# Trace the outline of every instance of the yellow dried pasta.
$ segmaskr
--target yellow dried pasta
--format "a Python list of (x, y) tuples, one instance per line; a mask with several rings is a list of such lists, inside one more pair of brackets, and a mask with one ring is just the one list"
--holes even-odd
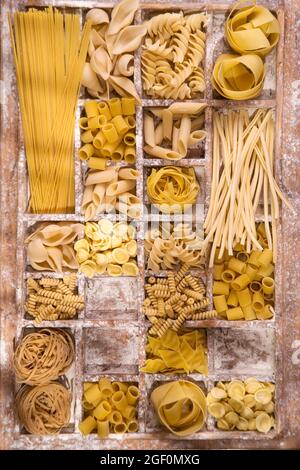
[(215, 418), (217, 427), (223, 430), (256, 431), (263, 433), (267, 433), (275, 426), (274, 411), (274, 393), (275, 389), (274, 384), (267, 382), (260, 382), (254, 377), (250, 377), (244, 381), (238, 380), (233, 380), (229, 382), (218, 382), (208, 393), (206, 399), (209, 414)]
[(112, 381), (105, 377), (101, 377), (98, 383), (84, 383), (83, 387), (84, 391), (82, 401), (84, 411), (84, 415), (83, 419), (79, 425), (79, 429), (83, 435), (87, 435), (96, 430), (99, 438), (107, 438), (110, 432), (115, 433), (138, 432), (137, 410), (137, 406), (140, 393), (138, 388), (134, 384), (122, 382)]
[(200, 187), (193, 168), (183, 168), (179, 167), (165, 166), (157, 170), (153, 168), (150, 175), (147, 179), (147, 191), (150, 201), (158, 207), (161, 212), (168, 213), (176, 213), (181, 212), (189, 206), (195, 203), (200, 190)]

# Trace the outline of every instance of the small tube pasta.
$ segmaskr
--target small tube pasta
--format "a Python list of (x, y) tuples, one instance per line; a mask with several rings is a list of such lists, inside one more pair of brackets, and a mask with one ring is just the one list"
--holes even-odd
[(243, 311), (241, 307), (234, 307), (236, 308), (228, 309), (226, 312), (228, 321), (229, 320), (240, 320), (244, 319), (244, 315)]
[(111, 121), (111, 122), (114, 126), (118, 134), (121, 135), (125, 134), (129, 129), (129, 126), (121, 115), (116, 115)]
[(128, 433), (129, 432), (137, 432), (138, 430), (138, 421), (135, 419), (130, 419), (127, 424)]
[(97, 421), (97, 432), (98, 436), (102, 439), (105, 439), (109, 434), (109, 421), (107, 420), (103, 420), (105, 421)]
[(101, 378), (99, 381), (98, 386), (101, 393), (103, 397), (109, 397), (113, 394), (113, 390), (111, 382), (106, 378)]
[(224, 270), (224, 264), (214, 264), (213, 271), (213, 276), (214, 280), (216, 280), (221, 281), (222, 277), (222, 274)]
[(247, 305), (251, 305), (252, 301), (251, 295), (249, 290), (247, 287), (246, 289), (238, 291), (237, 292), (237, 296), (239, 301), (239, 305), (242, 307), (246, 307)]
[(114, 410), (116, 411), (112, 411), (108, 417), (110, 423), (111, 422), (113, 424), (117, 424), (121, 423), (123, 419), (122, 418), (122, 414), (118, 411)]
[(113, 430), (114, 428), (114, 433), (120, 433), (118, 434), (125, 433), (127, 430), (127, 424), (124, 422), (119, 423), (115, 424)]
[(98, 103), (94, 100), (87, 100), (89, 101), (85, 101), (84, 106), (86, 114), (88, 118), (92, 117), (97, 116), (99, 112), (98, 109)]
[(260, 312), (263, 310), (264, 306), (264, 299), (261, 293), (259, 292), (255, 292), (253, 295), (252, 305), (255, 312)]
[(103, 147), (107, 140), (105, 135), (104, 134), (102, 130), (100, 130), (96, 135), (94, 138), (93, 143), (94, 147), (98, 148), (96, 149), (101, 149)]
[(229, 294), (229, 284), (219, 281), (215, 281), (213, 284), (213, 295), (223, 295), (228, 296)]
[(232, 289), (227, 299), (227, 305), (231, 307), (237, 307), (239, 303), (238, 297), (236, 292), (233, 290)]
[(122, 115), (122, 109), (121, 100), (118, 98), (110, 98), (112, 99), (108, 100), (108, 104), (110, 111), (112, 117), (119, 116), (117, 115)]
[(124, 155), (124, 159), (126, 163), (131, 164), (135, 162), (136, 158), (136, 151), (134, 147), (132, 146), (128, 146), (125, 148)]
[(268, 265), (272, 262), (273, 258), (273, 254), (272, 250), (268, 249), (264, 249), (263, 251), (258, 258), (259, 267), (260, 266), (264, 267), (262, 268), (267, 268)]
[(122, 114), (126, 116), (133, 116), (135, 113), (135, 100), (134, 98), (124, 97), (122, 99), (121, 97)]
[(112, 153), (111, 157), (113, 161), (120, 161), (122, 160), (124, 156), (125, 146), (122, 142)]
[(81, 129), (85, 130), (89, 130), (88, 122), (88, 118), (86, 117), (81, 117), (79, 120), (79, 125)]
[(273, 294), (275, 286), (275, 284), (274, 279), (273, 279), (270, 277), (266, 277), (262, 279), (262, 289), (264, 294)]
[(122, 391), (123, 392), (126, 394), (128, 387), (127, 383), (116, 381), (111, 383), (113, 384), (112, 385), (114, 392), (118, 391)]
[(238, 259), (233, 257), (231, 257), (228, 263), (228, 268), (240, 274), (242, 274), (245, 272), (246, 268), (246, 264)]
[(125, 419), (132, 420), (135, 418), (137, 411), (135, 406), (127, 405), (125, 409), (124, 409), (122, 413)]
[(236, 275), (236, 274), (233, 270), (229, 269), (225, 269), (222, 274), (221, 277), (222, 281), (226, 283), (230, 283), (235, 279)]
[(256, 269), (248, 264), (247, 264), (245, 272), (249, 278), (251, 282), (256, 278), (257, 274), (257, 269)]
[(260, 282), (258, 281), (253, 281), (249, 284), (249, 288), (252, 293), (256, 292), (260, 292), (262, 290), (262, 286)]
[(98, 420), (103, 420), (110, 414), (112, 409), (110, 403), (106, 400), (102, 400), (99, 405), (95, 408), (93, 412), (93, 416)]
[(113, 143), (117, 141), (119, 137), (115, 127), (113, 124), (109, 123), (102, 127), (102, 131), (104, 135), (109, 143)]
[(238, 291), (242, 290), (246, 288), (250, 282), (250, 281), (249, 277), (245, 274), (243, 274), (239, 276), (231, 283), (232, 288), (237, 291)]
[(124, 142), (127, 146), (131, 146), (135, 145), (136, 139), (135, 134), (132, 132), (127, 132), (124, 136), (123, 140)]
[(85, 391), (84, 396), (85, 400), (89, 403), (93, 403), (94, 402), (102, 397), (102, 394), (98, 386), (98, 384), (93, 384), (89, 389)]
[(256, 250), (253, 250), (250, 255), (248, 262), (249, 264), (255, 268), (259, 268), (260, 266), (259, 257), (260, 259), (261, 252)]
[(245, 320), (249, 321), (251, 320), (255, 320), (256, 318), (256, 314), (252, 307), (252, 305), (248, 305), (243, 307), (242, 308), (244, 314)]
[(99, 103), (98, 104), (98, 108), (100, 115), (104, 115), (106, 117), (107, 121), (110, 121), (112, 117), (110, 110), (106, 102), (101, 102)]
[(81, 141), (85, 144), (93, 142), (94, 138), (94, 136), (91, 130), (87, 130), (81, 134)]
[(114, 392), (111, 399), (113, 404), (117, 410), (122, 411), (128, 406), (128, 403), (125, 395), (123, 391), (116, 391), (118, 392)]
[(218, 296), (214, 296), (213, 299), (214, 304), (215, 308), (218, 313), (221, 313), (228, 310), (228, 308), (225, 295), (222, 295)]
[(88, 416), (79, 424), (79, 428), (81, 432), (83, 435), (87, 435), (91, 433), (97, 426), (97, 422), (92, 416)]
[(136, 386), (132, 385), (131, 384), (128, 388), (126, 395), (127, 400), (129, 405), (135, 405), (137, 402), (140, 395), (140, 391), (139, 390)]
[(271, 319), (273, 316), (273, 310), (269, 304), (267, 305), (265, 305), (263, 309), (259, 312), (256, 312), (257, 319), (262, 320)]
[(105, 116), (103, 115), (98, 115), (88, 119), (88, 125), (90, 130), (93, 131), (99, 129), (107, 124), (107, 121)]
[(80, 148), (78, 154), (79, 154), (79, 158), (84, 161), (89, 159), (93, 155), (94, 151), (93, 146), (90, 144), (85, 144), (84, 146)]
[(129, 128), (130, 129), (131, 129), (135, 128), (136, 124), (136, 122), (134, 116), (127, 116), (125, 119), (126, 122)]
[(103, 170), (105, 169), (107, 164), (107, 160), (106, 158), (92, 157), (90, 159), (89, 157), (88, 164), (89, 168), (99, 170)]

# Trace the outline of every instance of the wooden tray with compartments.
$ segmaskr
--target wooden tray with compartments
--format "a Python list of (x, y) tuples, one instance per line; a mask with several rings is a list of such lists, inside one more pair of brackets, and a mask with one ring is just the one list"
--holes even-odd
[[(83, 221), (80, 211), (84, 169), (77, 156), (80, 145), (79, 119), (86, 96), (83, 91), (78, 104), (75, 135), (76, 205), (74, 214), (58, 215), (35, 215), (27, 213), (27, 175), (15, 77), (6, 14), (31, 6), (44, 7), (48, 1), (9, 0), (2, 3), (1, 22), (2, 45), (1, 68), (2, 79), (1, 98), (1, 182), (2, 186), (1, 213), (1, 282), (2, 302), (1, 325), (1, 448), (23, 449), (176, 448), (279, 448), (294, 447), (300, 444), (300, 382), (299, 378), (300, 348), (300, 325), (296, 301), (299, 275), (295, 258), (299, 244), (296, 221), (296, 212), (299, 205), (296, 152), (297, 126), (299, 131), (299, 81), (295, 80), (297, 67), (297, 45), (295, 36), (299, 2), (268, 0), (260, 2), (276, 12), (281, 28), (281, 37), (278, 46), (266, 59), (267, 72), (263, 92), (256, 100), (237, 102), (225, 100), (213, 92), (210, 81), (213, 64), (218, 54), (227, 49), (223, 32), (224, 20), (231, 2), (165, 2), (141, 3), (134, 22), (139, 23), (159, 12), (182, 10), (186, 11), (203, 10), (208, 14), (206, 49), (204, 64), (206, 92), (196, 100), (207, 104), (205, 115), (206, 142), (203, 148), (176, 164), (184, 166), (193, 166), (197, 172), (202, 189), (198, 204), (203, 218), (209, 202), (212, 160), (212, 109), (246, 108), (250, 113), (257, 108), (272, 108), (276, 124), (275, 147), (275, 165), (276, 177), (292, 202), (295, 210), (294, 215), (283, 208), (278, 229), (278, 259), (275, 275), (276, 288), (275, 315), (272, 320), (231, 322), (214, 319), (187, 323), (187, 327), (202, 327), (207, 329), (209, 372), (207, 376), (193, 374), (188, 377), (202, 386), (204, 390), (210, 389), (215, 381), (252, 376), (276, 383), (276, 429), (264, 435), (255, 432), (221, 431), (216, 428), (213, 419), (209, 418), (201, 431), (185, 439), (179, 439), (164, 431), (158, 422), (149, 401), (149, 395), (155, 385), (175, 376), (141, 374), (139, 370), (145, 359), (145, 347), (148, 325), (143, 314), (144, 282), (146, 276), (143, 243), (145, 230), (150, 223), (158, 220), (158, 215), (143, 213), (141, 219), (137, 221), (139, 277), (135, 278), (86, 277), (78, 274), (78, 291), (85, 296), (85, 309), (74, 319), (66, 321), (44, 322), (40, 326), (65, 328), (75, 336), (76, 358), (67, 375), (73, 395), (71, 424), (57, 436), (41, 437), (27, 434), (19, 425), (14, 410), (13, 401), (16, 388), (11, 364), (14, 342), (35, 326), (24, 312), (25, 282), (29, 274), (38, 277), (45, 274), (60, 277), (52, 273), (32, 273), (27, 265), (24, 238), (42, 221)], [(111, 434), (107, 440), (101, 442), (96, 435), (82, 436), (78, 428), (82, 415), (81, 399), (83, 382), (97, 380), (100, 375), (136, 383), (141, 391), (138, 413), (139, 432), (121, 435)], [(137, 169), (141, 172), (137, 184), (137, 196), (142, 199), (146, 210), (148, 203), (145, 188), (146, 177), (151, 167), (166, 165), (165, 161), (145, 158), (143, 154), (143, 113), (148, 106), (169, 106), (169, 100), (152, 100), (143, 95), (140, 68), (140, 49), (135, 54), (135, 69), (134, 80), (143, 103), (136, 110)], [(111, 9), (114, 3), (98, 1), (58, 0), (50, 3), (60, 8), (78, 12), (83, 20), (88, 9), (95, 7)], [(201, 274), (207, 281), (209, 299), (212, 300), (212, 271), (206, 268)], [(118, 220), (119, 216), (101, 215), (112, 220)], [(191, 218), (195, 224), (195, 213)]]

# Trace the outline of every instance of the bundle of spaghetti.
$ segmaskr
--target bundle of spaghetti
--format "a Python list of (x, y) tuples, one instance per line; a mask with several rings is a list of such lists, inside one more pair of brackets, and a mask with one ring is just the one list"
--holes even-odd
[(89, 39), (90, 23), (86, 23), (81, 37), (79, 15), (62, 13), (50, 7), (44, 10), (30, 9), (26, 12), (15, 12), (14, 17), (14, 26), (10, 18), (10, 30), (15, 62), (23, 127), (30, 188), (29, 210), (34, 213), (65, 213), (74, 211), (74, 166), (73, 153), (75, 112)]
[(73, 340), (70, 334), (63, 330), (57, 329), (44, 329), (25, 335), (16, 348), (14, 355), (14, 367), (17, 381), (31, 385), (42, 385), (56, 379), (68, 370), (74, 359), (74, 345)]
[(72, 398), (70, 392), (61, 384), (55, 382), (33, 387), (25, 385), (19, 390), (16, 396), (16, 403), (18, 415), (21, 422), (29, 433), (39, 435), (43, 435), (56, 434), (69, 423), (70, 417), (70, 406)]
[(147, 279), (145, 286), (145, 290), (146, 296), (144, 302), (143, 310), (145, 315), (152, 324), (152, 326), (149, 331), (149, 335), (161, 337), (169, 330), (178, 331), (184, 324), (186, 320), (199, 320), (217, 317), (217, 310), (205, 311), (209, 304), (209, 300), (206, 296), (206, 290), (203, 280), (186, 273), (187, 266), (183, 264), (180, 277), (175, 276), (173, 271), (167, 271), (167, 276), (166, 283), (161, 283), (162, 279), (152, 276)]
[[(213, 266), (216, 249), (220, 260), (227, 249), (229, 255), (233, 255), (234, 245), (241, 244), (247, 253), (253, 250), (263, 251), (263, 247), (257, 237), (255, 222), (255, 215), (262, 194), (264, 212), (265, 228), (268, 248), (273, 251), (273, 261), (276, 262), (277, 247), (276, 228), (279, 215), (279, 198), (288, 206), (291, 207), (279, 188), (274, 177), (274, 123), (271, 110), (265, 109), (259, 109), (250, 117), (246, 110), (230, 111), (226, 114), (215, 112), (213, 118), (213, 169), (210, 204), (204, 226), (206, 235), (202, 248), (202, 255), (211, 242), (212, 246), (209, 265)], [(268, 222), (269, 214), (272, 220), (271, 231)]]

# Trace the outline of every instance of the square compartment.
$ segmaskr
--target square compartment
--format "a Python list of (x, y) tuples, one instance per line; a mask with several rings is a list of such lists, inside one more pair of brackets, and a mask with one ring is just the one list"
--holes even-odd
[(105, 373), (114, 374), (134, 374), (138, 372), (138, 358), (139, 336), (139, 327), (126, 324), (125, 326), (113, 327), (112, 326), (102, 327), (84, 328), (83, 335), (83, 369), (83, 373), (90, 374), (101, 374)]
[(86, 318), (90, 319), (111, 320), (134, 320), (137, 318), (138, 302), (136, 294), (138, 286), (137, 285), (137, 278), (133, 277), (124, 277), (120, 278), (108, 277), (100, 277), (102, 278), (87, 279), (85, 285)]
[[(180, 4), (172, 6), (164, 7), (162, 3), (159, 8), (155, 9), (147, 8), (142, 9), (141, 14), (142, 22), (150, 20), (151, 18), (161, 14), (168, 13), (178, 13), (183, 12), (184, 15), (194, 13), (199, 13), (201, 12), (206, 13), (204, 4), (202, 8), (198, 6), (194, 7), (192, 2), (189, 6), (181, 9)], [(206, 37), (204, 51), (204, 55), (199, 65), (202, 67), (204, 73), (204, 77), (206, 76), (206, 72), (205, 68), (207, 47), (207, 35)], [(153, 97), (149, 95), (142, 88), (142, 98), (147, 100), (152, 99), (156, 99), (160, 100), (165, 101), (165, 98), (161, 98)], [(199, 99), (203, 99), (207, 92), (207, 88), (205, 88), (204, 92), (199, 92), (191, 98), (195, 100)], [(207, 27), (204, 27), (204, 32), (207, 33)], [(147, 36), (147, 34), (142, 42), (142, 46)], [(178, 98), (176, 101), (183, 101)]]
[(235, 329), (226, 328), (211, 330), (213, 345), (213, 352), (214, 370), (215, 374), (223, 374), (233, 376), (236, 374), (243, 375), (254, 375), (259, 377), (270, 376), (274, 376), (275, 366), (275, 333), (273, 329), (266, 328), (244, 329)]
[[(219, 12), (213, 14), (212, 35), (210, 39), (211, 45), (211, 52), (213, 60), (212, 71), (217, 58), (222, 54), (237, 54), (237, 52), (232, 49), (227, 42), (225, 36), (225, 21), (227, 17), (227, 13)], [(275, 99), (276, 87), (276, 60), (277, 46), (264, 58), (264, 64), (266, 71), (265, 79), (261, 93), (253, 99), (263, 100), (264, 99)], [(227, 100), (214, 89), (213, 90), (213, 98), (220, 100)]]
[[(191, 159), (205, 159), (205, 154), (206, 138), (194, 146), (193, 146), (187, 150), (187, 155), (180, 160), (177, 161), (165, 159), (160, 159), (156, 157), (150, 155), (144, 150), (144, 160), (148, 161), (150, 160), (157, 159), (165, 165), (175, 165), (178, 163), (187, 164), (186, 160)], [(200, 130), (206, 131), (206, 126), (207, 114), (209, 109), (207, 106), (202, 114), (201, 112), (200, 116), (203, 116), (204, 121), (202, 126)], [(170, 142), (163, 140), (160, 146), (167, 149), (171, 151), (172, 149), (172, 142)], [(155, 128), (162, 120), (153, 115), (150, 111), (149, 114), (154, 118), (154, 122)], [(143, 110), (143, 117), (150, 109), (156, 108), (156, 106), (145, 108)], [(145, 141), (144, 132), (143, 130), (143, 146), (147, 145)], [(168, 107), (164, 107), (164, 109), (168, 109)]]
[[(156, 433), (161, 432), (165, 432), (172, 436), (173, 434), (165, 427), (161, 424), (152, 404), (150, 398), (152, 391), (159, 386), (172, 381), (172, 379), (167, 379), (162, 381), (156, 380), (150, 377), (146, 377), (147, 395), (147, 406), (145, 414), (145, 420), (146, 432), (152, 432)], [(206, 387), (203, 381), (197, 381), (185, 376), (181, 380), (186, 380), (194, 383), (200, 387), (206, 396), (207, 392)], [(205, 421), (203, 428), (197, 432), (201, 433), (208, 428)], [(178, 435), (176, 439), (181, 439)], [(177, 376), (175, 380), (178, 380)]]

